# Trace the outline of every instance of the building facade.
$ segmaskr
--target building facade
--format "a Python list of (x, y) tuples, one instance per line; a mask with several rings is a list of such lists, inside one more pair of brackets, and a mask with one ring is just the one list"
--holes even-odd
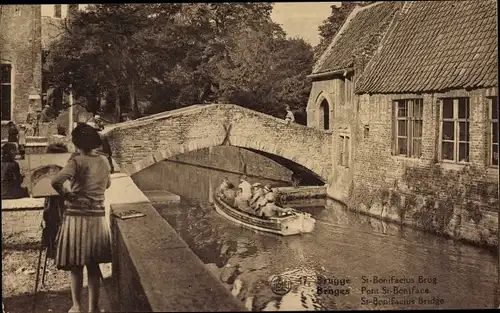
[[(29, 106), (40, 107), (41, 103), (42, 72), (41, 31), (41, 5), (1, 5), (0, 10), (0, 48), (1, 70), (1, 120), (3, 125), (10, 121), (24, 124)], [(4, 131), (2, 126), (2, 139)]]
[(321, 128), (332, 134), (332, 157), (333, 169), (328, 191), (329, 195), (358, 209), (387, 215), (441, 232), (456, 232), (456, 221), (471, 222), (475, 230), (463, 236), (473, 241), (490, 243), (496, 240), (498, 205), (498, 134), (497, 11), (496, 2), (489, 0), (465, 1), (380, 2), (354, 10), (314, 68), (312, 88), (308, 105), (308, 126)]
[[(18, 124), (25, 123), (29, 109), (41, 110), (47, 98), (48, 83), (44, 78), (43, 68), (44, 58), (51, 42), (57, 39), (64, 27), (63, 23), (73, 10), (83, 9), (85, 5), (68, 5), (57, 4), (53, 5), (0, 5), (0, 52), (1, 66), (0, 70), (1, 86), (0, 100), (1, 106), (2, 140), (7, 137), (6, 125), (10, 120)], [(62, 99), (63, 94), (59, 93), (57, 96)]]

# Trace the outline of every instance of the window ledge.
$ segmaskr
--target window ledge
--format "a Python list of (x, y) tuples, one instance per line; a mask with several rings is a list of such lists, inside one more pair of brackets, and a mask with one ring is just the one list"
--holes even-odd
[(1, 125), (6, 125), (10, 122), (12, 121), (10, 120), (2, 120), (1, 123)]
[(439, 163), (442, 168), (446, 170), (453, 170), (457, 171), (461, 170), (467, 166), (468, 165), (470, 165), (470, 163), (454, 163), (442, 161)]
[(391, 155), (392, 159), (397, 161), (401, 161), (413, 163), (419, 163), (423, 161), (423, 159), (422, 158), (406, 157), (408, 156), (398, 155)]
[(333, 134), (333, 130), (324, 130), (322, 131), (326, 134)]

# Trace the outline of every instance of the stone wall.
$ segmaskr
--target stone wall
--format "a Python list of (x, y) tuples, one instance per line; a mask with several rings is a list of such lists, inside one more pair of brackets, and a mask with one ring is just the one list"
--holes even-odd
[[(480, 244), (495, 245), (497, 241), (498, 169), (488, 165), (490, 125), (488, 119), (488, 97), (496, 95), (496, 89), (460, 90), (430, 94), (372, 95), (353, 95), (351, 102), (345, 97), (346, 89), (344, 79), (338, 78), (329, 80), (314, 82), (308, 108), (313, 114), (307, 124), (318, 127), (318, 114), (314, 115), (318, 103), (314, 99), (329, 98), (334, 104), (331, 122), (332, 144), (332, 179), (328, 181), (328, 196), (349, 205), (351, 209), (390, 219), (403, 224), (411, 225), (431, 231)], [(469, 166), (453, 163), (439, 162), (440, 110), (440, 97), (470, 97), (469, 127)], [(422, 157), (416, 158), (394, 155), (393, 150), (393, 129), (392, 106), (395, 99), (423, 98), (423, 107)], [(338, 153), (339, 137), (344, 134), (350, 137), (350, 161), (348, 167), (341, 166)]]
[[(326, 100), (329, 106), (329, 130), (322, 131), (329, 136), (330, 146), (330, 158), (332, 172), (327, 182), (329, 195), (342, 201), (348, 198), (349, 186), (353, 179), (353, 163), (354, 162), (353, 154), (356, 149), (356, 138), (358, 134), (353, 126), (356, 122), (355, 108), (357, 103), (357, 99), (354, 95), (353, 90), (353, 75), (349, 73), (345, 76), (341, 74), (334, 76), (330, 79), (319, 80), (313, 81), (311, 92), (307, 107), (308, 117), (308, 126), (323, 129), (323, 125), (324, 113), (320, 106)], [(341, 149), (346, 160), (343, 164), (340, 159), (341, 153)], [(343, 138), (348, 138), (345, 142)]]
[[(497, 245), (498, 213), (498, 169), (488, 166), (489, 144), (488, 97), (495, 94), (494, 88), (470, 91), (461, 90), (444, 93), (417, 95), (412, 94), (360, 96), (357, 131), (361, 133), (366, 125), (370, 126), (368, 138), (360, 135), (356, 143), (353, 184), (350, 202), (351, 207), (372, 214), (384, 216), (404, 224), (413, 225), (434, 232), (480, 244), (493, 246)], [(469, 166), (439, 161), (439, 146), (440, 126), (439, 117), (441, 97), (469, 97), (470, 105)], [(423, 98), (423, 116), (422, 155), (419, 159), (393, 155), (392, 150), (392, 100)]]
[(296, 124), (287, 125), (283, 120), (234, 105), (217, 105), (213, 104), (194, 108), (170, 114), (162, 113), (143, 120), (122, 123), (109, 130), (107, 134), (113, 153), (121, 169), (130, 174), (135, 173), (155, 163), (176, 155), (213, 146), (224, 144), (257, 150), (276, 155), (293, 161), (305, 167), (324, 179), (330, 176), (330, 144), (328, 135), (315, 129)]
[[(8, 63), (12, 65), (13, 77), (13, 103), (12, 114), (14, 122), (19, 123), (25, 123), (26, 117), (30, 101), (37, 107), (41, 109), (41, 100), (28, 100), (29, 95), (41, 95), (42, 74), (41, 53), (41, 10), (40, 5), (2, 5), (0, 25), (1, 32), (0, 36), (0, 57), (2, 63)], [(7, 137), (2, 127), (2, 138)]]
[[(106, 202), (107, 216), (110, 220), (113, 244), (112, 285), (114, 311), (123, 312), (216, 311), (245, 311), (244, 306), (235, 298), (228, 291), (214, 275), (210, 273), (201, 260), (194, 254), (166, 220), (162, 218), (149, 201), (126, 174), (113, 174), (111, 186), (106, 192)], [(134, 209), (146, 215), (144, 217), (124, 220), (119, 219), (114, 215)]]

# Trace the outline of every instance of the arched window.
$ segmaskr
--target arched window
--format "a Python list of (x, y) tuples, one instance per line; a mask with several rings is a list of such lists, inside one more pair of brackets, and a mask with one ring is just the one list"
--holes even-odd
[(322, 126), (324, 130), (329, 130), (330, 128), (330, 115), (329, 110), (330, 112), (329, 105), (326, 99), (325, 99), (321, 102), (320, 107), (319, 114), (320, 118), (319, 125), (321, 128)]

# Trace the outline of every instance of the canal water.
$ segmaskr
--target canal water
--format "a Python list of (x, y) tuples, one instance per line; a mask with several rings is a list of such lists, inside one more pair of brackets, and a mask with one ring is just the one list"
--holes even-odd
[[(252, 311), (361, 309), (494, 308), (497, 277), (497, 260), (495, 255), (486, 250), (411, 229), (406, 229), (345, 210), (333, 201), (322, 199), (296, 202), (287, 204), (311, 213), (317, 220), (316, 227), (313, 233), (286, 237), (252, 231), (238, 226), (218, 215), (209, 202), (210, 189), (225, 176), (236, 183), (239, 176), (221, 171), (184, 164), (169, 162), (163, 172), (162, 183), (165, 188), (182, 196), (182, 203), (175, 205), (155, 205), (160, 214), (170, 223), (211, 271)], [(251, 177), (251, 182), (257, 181), (258, 177)]]

